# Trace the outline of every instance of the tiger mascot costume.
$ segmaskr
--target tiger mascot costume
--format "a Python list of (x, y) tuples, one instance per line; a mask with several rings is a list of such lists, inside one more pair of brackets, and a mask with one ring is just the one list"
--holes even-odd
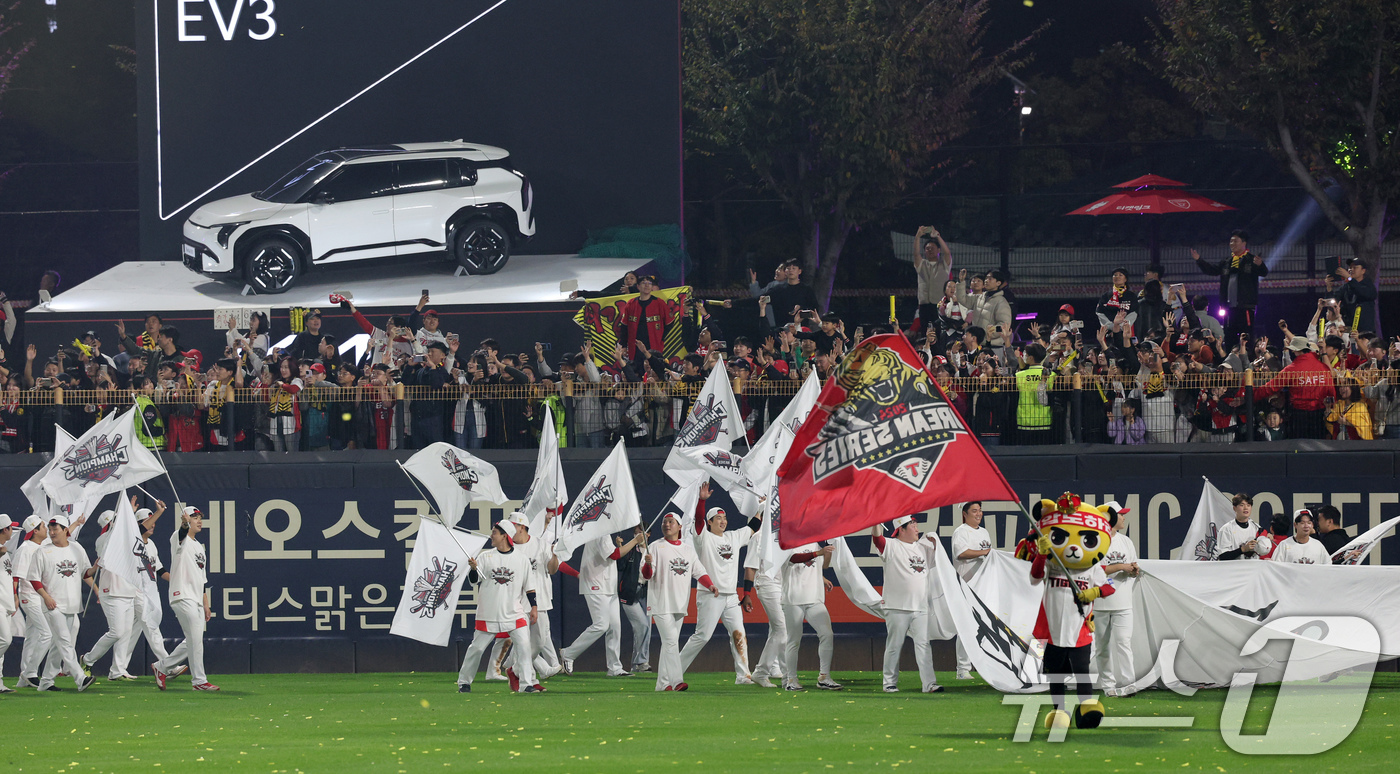
[(1077, 700), (1072, 715), (1077, 728), (1098, 728), (1104, 713), (1104, 706), (1092, 698), (1092, 684), (1090, 680), (1090, 656), (1093, 639), (1093, 600), (1112, 595), (1116, 591), (1099, 564), (1108, 550), (1110, 539), (1107, 508), (1083, 504), (1079, 496), (1065, 492), (1057, 501), (1043, 500), (1036, 506), (1040, 535), (1036, 541), (1031, 567), (1032, 584), (1044, 584), (1043, 598), (1033, 633), (1033, 637), (1046, 643), (1043, 665), (1050, 682), (1050, 692), (1054, 707), (1045, 718), (1045, 728), (1068, 728), (1071, 718), (1065, 704), (1065, 683), (1072, 677), (1076, 682)]

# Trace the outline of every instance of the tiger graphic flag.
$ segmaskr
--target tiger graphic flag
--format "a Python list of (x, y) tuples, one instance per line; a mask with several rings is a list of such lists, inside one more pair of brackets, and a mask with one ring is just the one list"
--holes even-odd
[(827, 383), (808, 419), (802, 424), (778, 472), (782, 515), (779, 531), (779, 546), (786, 549), (853, 533), (901, 516), (969, 500), (1015, 501), (1019, 499), (902, 334), (890, 334), (870, 337), (852, 349)]

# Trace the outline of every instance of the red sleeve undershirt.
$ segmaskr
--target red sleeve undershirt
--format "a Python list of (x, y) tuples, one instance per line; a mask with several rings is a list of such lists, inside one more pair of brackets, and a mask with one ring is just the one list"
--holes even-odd
[(578, 571), (566, 563), (560, 562), (558, 570), (569, 576), (577, 578), (579, 575)]
[(818, 552), (805, 552), (803, 553), (796, 553), (791, 556), (790, 562), (796, 564), (803, 564), (815, 558), (818, 554)]
[(698, 582), (706, 589), (713, 589), (714, 585), (712, 581), (708, 575), (704, 575), (700, 577)]
[(30, 583), (35, 591), (40, 591), (44, 590), (43, 584), (39, 581), (35, 580), (31, 580)]
[(706, 499), (698, 499), (695, 515), (695, 533), (698, 535), (703, 532), (705, 525)]
[(609, 555), (608, 559), (615, 561), (621, 559), (621, 548), (615, 548), (613, 552)]
[(877, 550), (881, 553), (883, 553), (886, 545), (886, 537), (879, 535), (875, 535), (872, 539)]
[(373, 335), (374, 327), (372, 323), (357, 309), (352, 313), (355, 320), (366, 334)]

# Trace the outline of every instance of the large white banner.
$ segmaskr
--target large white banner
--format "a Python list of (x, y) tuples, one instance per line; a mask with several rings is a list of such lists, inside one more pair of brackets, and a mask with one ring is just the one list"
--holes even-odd
[(64, 455), (55, 455), (53, 467), (42, 478), (41, 485), (50, 498), (57, 503), (68, 504), (91, 500), (134, 486), (165, 473), (165, 468), (153, 452), (145, 447), (137, 438), (134, 425), (135, 409), (130, 408), (120, 414), (112, 415), (99, 422), (75, 441)]
[(55, 450), (50, 460), (30, 477), (20, 488), (22, 492), (29, 501), (34, 514), (46, 517), (50, 515), (48, 498), (41, 483), (44, 478), (70, 450), (75, 440), (62, 426), (55, 424)]
[(494, 466), (462, 450), (443, 442), (436, 442), (415, 453), (402, 467), (424, 486), (435, 502), (447, 526), (455, 526), (470, 503), (476, 501), (488, 501), (501, 505), (508, 500), (501, 488), (497, 471)]
[(1209, 480), (1204, 478), (1203, 489), (1193, 519), (1181, 548), (1173, 552), (1172, 558), (1181, 560), (1212, 561), (1217, 551), (1219, 529), (1235, 518), (1232, 503)]
[(690, 412), (677, 434), (663, 469), (677, 484), (683, 485), (703, 478), (704, 474), (679, 460), (679, 451), (686, 448), (709, 447), (728, 452), (736, 441), (746, 437), (746, 429), (725, 368), (720, 364), (714, 368), (691, 406)]
[[(744, 476), (753, 483), (753, 491), (761, 495), (766, 495), (775, 483), (777, 470), (786, 456), (797, 431), (810, 413), (821, 391), (821, 383), (814, 370), (808, 377), (794, 397), (772, 422), (739, 465)], [(759, 507), (757, 496), (745, 490), (730, 493), (737, 507), (745, 516), (755, 514)]]
[(544, 518), (548, 513), (559, 514), (568, 500), (567, 485), (563, 473), (553, 415), (549, 405), (545, 404), (543, 426), (534, 474), (530, 488), (525, 495), (520, 509), (531, 521), (531, 535), (539, 535), (536, 524), (542, 527)]
[(620, 440), (585, 486), (560, 524), (554, 551), (562, 561), (569, 559), (576, 548), (590, 541), (641, 524), (641, 518), (624, 442)]
[(486, 538), (480, 535), (451, 531), (435, 520), (424, 519), (420, 523), (403, 590), (390, 630), (392, 634), (439, 646), (448, 646), (459, 595), (469, 570), (468, 557), (475, 556), (485, 544)]

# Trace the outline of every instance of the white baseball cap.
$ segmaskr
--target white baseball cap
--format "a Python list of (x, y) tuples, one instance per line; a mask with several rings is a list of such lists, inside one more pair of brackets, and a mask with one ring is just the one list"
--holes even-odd
[(897, 518), (892, 522), (894, 530), (898, 530), (903, 526), (913, 521), (913, 516), (906, 515)]
[(186, 506), (184, 510), (184, 517), (192, 517), (197, 516), (202, 519), (204, 516), (201, 510), (194, 506)]
[(144, 520), (150, 516), (153, 512), (152, 509), (146, 508), (136, 509), (135, 514), (139, 520)]
[(49, 518), (48, 523), (50, 524), (57, 523), (66, 529), (72, 524), (69, 519), (64, 513), (55, 513)]
[(35, 515), (31, 515), (25, 519), (22, 525), (22, 531), (27, 534), (32, 532), (43, 523), (43, 519), (36, 514)]
[(110, 509), (100, 513), (97, 522), (99, 527), (104, 528), (108, 527), (115, 518), (115, 511)]
[(501, 521), (525, 527), (528, 530), (530, 526), (530, 521), (526, 515), (519, 511), (513, 511)]
[(0, 514), (0, 530), (7, 528), (17, 527), (21, 525), (19, 522), (15, 522), (8, 514)]
[(722, 507), (715, 507), (710, 509), (706, 512), (705, 519), (707, 522), (714, 517), (721, 515), (727, 515), (727, 512)]
[(1109, 501), (1103, 504), (1103, 507), (1107, 508), (1110, 512), (1118, 514), (1124, 514), (1129, 513), (1132, 509), (1123, 507), (1116, 501)]

